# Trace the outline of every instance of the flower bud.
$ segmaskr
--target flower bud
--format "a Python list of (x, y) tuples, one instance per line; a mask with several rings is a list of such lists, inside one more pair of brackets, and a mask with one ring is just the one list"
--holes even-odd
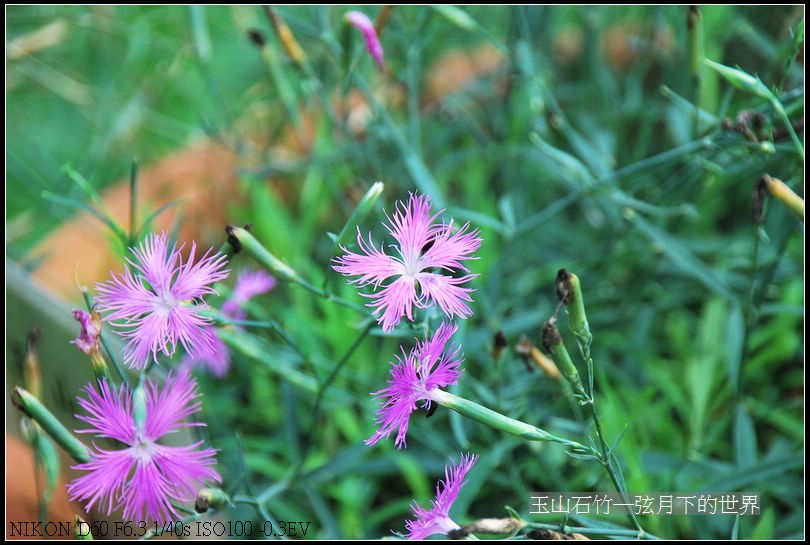
[(557, 367), (571, 384), (581, 389), (582, 385), (577, 368), (573, 363), (561, 337), (559, 330), (553, 322), (547, 320), (542, 327), (542, 333), (543, 345), (546, 350), (551, 356)]
[(789, 188), (785, 183), (778, 179), (765, 174), (760, 179), (759, 184), (765, 186), (772, 196), (778, 199), (803, 221), (804, 219), (804, 200)]
[(491, 354), (493, 360), (497, 361), (502, 357), (503, 351), (508, 345), (508, 341), (503, 331), (498, 330), (493, 338), (493, 342)]
[(300, 282), (301, 280), (296, 271), (288, 265), (283, 262), (260, 244), (248, 230), (229, 225), (226, 228), (229, 242), (234, 249), (235, 253), (245, 251), (278, 278), (289, 281)]
[(204, 513), (208, 511), (208, 509), (219, 509), (227, 506), (230, 502), (230, 498), (226, 492), (216, 488), (208, 488), (200, 491), (196, 497), (195, 506), (196, 513)]
[(306, 56), (303, 50), (295, 38), (291, 30), (279, 13), (269, 7), (265, 7), (283, 48), (285, 52), (294, 62), (300, 66), (304, 65), (306, 60)]
[(41, 376), (39, 363), (36, 348), (36, 344), (42, 334), (42, 329), (38, 326), (32, 329), (27, 336), (26, 351), (24, 362), (24, 369), (23, 378), (25, 387), (36, 396), (41, 396)]
[(738, 69), (732, 68), (705, 58), (704, 63), (718, 73), (731, 84), (738, 88), (749, 92), (769, 101), (773, 99), (773, 95), (769, 89), (758, 79)]
[(334, 243), (335, 247), (332, 254), (335, 254), (338, 246), (342, 243), (347, 234), (356, 226), (363, 222), (363, 221), (370, 212), (384, 190), (384, 186), (383, 182), (379, 181), (373, 184), (362, 197), (344, 226), (339, 233), (334, 239)]
[(572, 332), (577, 337), (577, 342), (584, 357), (588, 360), (589, 354), (589, 349), (592, 338), (589, 328), (589, 325), (586, 317), (579, 278), (565, 269), (560, 269), (556, 278), (555, 283), (557, 287), (557, 294), (561, 301), (567, 305), (569, 318), (569, 327)]
[(373, 23), (366, 15), (358, 11), (349, 11), (344, 15), (344, 20), (357, 28), (363, 34), (367, 50), (372, 57), (377, 67), (380, 71), (384, 71), (383, 58), (384, 52)]
[(101, 321), (101, 316), (97, 311), (89, 312), (75, 308), (72, 312), (75, 319), (80, 322), (82, 328), (79, 337), (70, 342), (87, 354), (91, 354), (95, 351), (100, 350), (99, 341), (102, 326)]
[(32, 419), (71, 456), (80, 463), (85, 463), (89, 461), (88, 448), (60, 423), (56, 418), (40, 401), (24, 388), (18, 386), (12, 391), (11, 398), (13, 405)]

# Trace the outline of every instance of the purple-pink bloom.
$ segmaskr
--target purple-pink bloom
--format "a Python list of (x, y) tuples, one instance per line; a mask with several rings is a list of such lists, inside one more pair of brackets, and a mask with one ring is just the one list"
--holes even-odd
[[(222, 314), (226, 317), (236, 320), (243, 320), (248, 316), (243, 307), (247, 301), (253, 297), (266, 293), (275, 287), (277, 282), (270, 274), (263, 270), (252, 272), (241, 271), (231, 296), (221, 307)], [(214, 333), (211, 352), (196, 349), (188, 353), (181, 364), (181, 368), (188, 368), (198, 365), (205, 367), (215, 376), (222, 377), (226, 374), (230, 366), (230, 357), (227, 345)]]
[(467, 232), (469, 223), (456, 230), (452, 220), (448, 224), (434, 222), (442, 211), (431, 216), (429, 198), (423, 195), (417, 196), (411, 194), (407, 205), (399, 200), (392, 218), (387, 215), (390, 225), (383, 224), (397, 242), (398, 257), (385, 254), (382, 247), (378, 250), (369, 235), (367, 243), (358, 229), (358, 244), (363, 253), (357, 254), (342, 248), (346, 254), (335, 259), (334, 269), (344, 275), (359, 277), (349, 281), (362, 286), (372, 284), (376, 290), (387, 278), (396, 277), (376, 293), (363, 295), (372, 299), (370, 307), (375, 308), (374, 314), (382, 313), (379, 319), (385, 332), (392, 331), (404, 315), (413, 321), (413, 307), (424, 308), (435, 302), (450, 319), (457, 315), (464, 319), (473, 313), (465, 301), (472, 301), (469, 293), (475, 290), (461, 286), (477, 276), (473, 274), (454, 275), (442, 273), (458, 270), (469, 273), (462, 261), (476, 258), (471, 254), (479, 248), (482, 240), (477, 229)]
[(412, 511), (417, 520), (406, 520), (405, 525), (408, 532), (406, 536), (409, 539), (420, 540), (439, 533), (446, 534), (461, 527), (449, 517), (449, 511), (461, 488), (466, 484), (465, 477), (477, 460), (477, 455), (462, 455), (459, 463), (445, 468), (445, 480), (438, 483), (436, 489), (436, 499), (431, 501), (431, 510), (422, 509), (416, 502), (412, 506)]
[[(139, 247), (131, 249), (138, 262), (128, 259), (124, 274), (112, 274), (113, 280), (95, 285), (99, 294), (95, 300), (99, 309), (110, 313), (107, 317), (116, 327), (125, 329), (120, 334), (129, 341), (124, 348), (125, 363), (134, 369), (143, 369), (152, 357), (156, 362), (159, 351), (169, 357), (174, 354), (178, 341), (189, 353), (193, 350), (210, 353), (214, 350), (214, 335), (210, 328), (211, 320), (199, 312), (206, 307), (202, 299), (205, 294), (217, 293), (209, 286), (227, 277), (226, 258), (223, 254), (211, 254), (211, 249), (198, 261), (194, 263), (196, 244), (193, 242), (188, 259), (184, 263), (181, 255), (182, 245), (178, 248), (175, 243), (169, 251), (167, 232), (150, 235)], [(114, 320), (123, 320), (118, 325)]]
[(231, 296), (223, 305), (221, 309), (223, 314), (228, 317), (237, 320), (244, 320), (247, 316), (243, 308), (244, 304), (250, 299), (254, 297), (268, 292), (276, 286), (277, 282), (275, 278), (265, 271), (260, 269), (254, 272), (250, 272), (244, 271), (240, 272)]
[(108, 515), (122, 507), (124, 520), (156, 522), (160, 524), (183, 518), (171, 503), (189, 501), (195, 497), (198, 490), (214, 482), (221, 482), (221, 476), (211, 467), (216, 464), (214, 448), (199, 449), (202, 441), (186, 446), (168, 446), (157, 443), (158, 439), (183, 427), (205, 425), (198, 422), (182, 423), (184, 419), (199, 411), (201, 405), (195, 381), (186, 373), (169, 374), (162, 390), (149, 378), (144, 383), (143, 410), (139, 416), (138, 400), (127, 384), (112, 385), (105, 379), (88, 384), (84, 390), (87, 398), (77, 398), (80, 405), (89, 415), (76, 415), (90, 427), (75, 431), (118, 440), (128, 447), (117, 450), (105, 450), (94, 445), (89, 451), (90, 461), (73, 467), (88, 473), (73, 480), (68, 487), (71, 500), (86, 501), (87, 511), (96, 505)]
[(417, 401), (424, 400), (423, 408), (430, 409), (434, 394), (441, 388), (455, 383), (462, 370), (460, 366), (463, 361), (463, 356), (460, 352), (460, 347), (451, 345), (445, 353), (445, 346), (450, 338), (456, 332), (458, 325), (442, 323), (431, 339), (421, 342), (417, 340), (416, 345), (407, 356), (402, 348), (403, 359), (396, 355), (397, 362), (391, 370), (391, 378), (388, 382), (389, 386), (371, 394), (381, 401), (376, 420), (377, 430), (365, 443), (370, 446), (383, 438), (387, 439), (394, 430), (398, 429), (395, 443), (399, 449), (406, 446), (406, 436), (411, 413), (417, 409)]
[(91, 354), (100, 350), (99, 337), (101, 333), (101, 316), (96, 312), (91, 313), (80, 309), (73, 309), (72, 313), (75, 319), (80, 322), (82, 329), (78, 338), (69, 342), (75, 345), (81, 350), (87, 354)]
[(349, 11), (344, 15), (345, 20), (357, 28), (363, 34), (367, 50), (374, 60), (377, 67), (380, 71), (384, 71), (383, 58), (383, 49), (373, 23), (364, 13), (357, 11)]
[(189, 352), (183, 359), (179, 367), (180, 369), (189, 370), (196, 366), (203, 367), (216, 377), (221, 378), (225, 376), (230, 366), (230, 356), (228, 348), (224, 342), (213, 332), (212, 351), (199, 352), (197, 351)]

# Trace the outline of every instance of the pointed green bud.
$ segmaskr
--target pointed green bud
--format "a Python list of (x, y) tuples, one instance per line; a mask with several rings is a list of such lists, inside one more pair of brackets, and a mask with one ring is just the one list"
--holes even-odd
[(444, 17), (450, 22), (461, 29), (474, 32), (480, 31), (481, 27), (474, 19), (461, 9), (457, 7), (449, 5), (431, 5), (430, 7), (435, 11)]
[(769, 101), (773, 100), (773, 95), (766, 85), (759, 79), (739, 69), (732, 68), (705, 58), (704, 63), (722, 76), (727, 81), (736, 87), (751, 93)]
[(565, 269), (559, 269), (555, 282), (558, 296), (563, 303), (567, 305), (569, 320), (569, 328), (575, 336), (583, 356), (587, 360), (590, 356), (590, 346), (592, 339), (585, 311), (580, 282), (578, 277)]
[(229, 242), (234, 249), (235, 253), (243, 251), (255, 259), (261, 265), (278, 278), (283, 280), (301, 283), (301, 279), (295, 270), (275, 256), (256, 240), (250, 232), (245, 229), (229, 225), (226, 228)]
[(698, 6), (694, 5), (688, 7), (687, 22), (690, 68), (693, 77), (699, 80), (703, 67), (703, 61), (705, 57), (704, 48), (704, 34), (702, 18)]
[(559, 370), (563, 375), (575, 388), (582, 389), (582, 383), (578, 371), (571, 358), (564, 344), (561, 336), (559, 330), (553, 322), (547, 320), (542, 327), (542, 338), (543, 346), (550, 355)]
[(89, 452), (86, 446), (61, 424), (56, 418), (39, 400), (24, 389), (18, 386), (12, 391), (11, 399), (14, 405), (37, 423), (61, 447), (78, 462), (84, 463), (89, 461)]

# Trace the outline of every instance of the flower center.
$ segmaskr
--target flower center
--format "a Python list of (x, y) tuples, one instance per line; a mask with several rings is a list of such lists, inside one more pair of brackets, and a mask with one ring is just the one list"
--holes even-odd
[(155, 311), (169, 313), (176, 307), (178, 303), (176, 299), (169, 293), (157, 295), (154, 300)]
[(403, 274), (413, 279), (416, 279), (417, 275), (421, 272), (423, 267), (421, 266), (419, 257), (413, 258), (404, 257), (402, 266)]
[(145, 438), (139, 433), (136, 442), (131, 446), (130, 451), (134, 458), (141, 463), (146, 463), (151, 461), (157, 451), (156, 444), (151, 440)]

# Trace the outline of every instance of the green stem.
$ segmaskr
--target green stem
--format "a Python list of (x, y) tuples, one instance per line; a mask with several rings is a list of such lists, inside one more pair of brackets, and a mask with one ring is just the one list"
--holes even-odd
[(231, 238), (241, 246), (241, 250), (247, 253), (270, 272), (280, 279), (295, 283), (318, 296), (341, 305), (355, 310), (369, 317), (368, 311), (363, 307), (345, 300), (328, 292), (324, 289), (315, 286), (301, 277), (295, 270), (272, 254), (245, 229), (232, 226), (228, 226), (226, 230)]
[(559, 437), (537, 427), (511, 418), (473, 402), (450, 393), (438, 389), (431, 392), (431, 399), (441, 405), (451, 409), (469, 418), (498, 430), (532, 441), (544, 441), (557, 443), (566, 446), (573, 452), (580, 454), (589, 454), (599, 459), (599, 452), (593, 448), (571, 440)]
[[(598, 458), (607, 471), (618, 493), (622, 496), (624, 503), (627, 503), (626, 494), (624, 487), (611, 461), (611, 455), (595, 405), (593, 361), (590, 354), (590, 347), (592, 339), (585, 311), (581, 284), (577, 275), (564, 269), (560, 269), (556, 279), (557, 293), (563, 303), (567, 305), (569, 316), (569, 329), (574, 335), (580, 350), (580, 354), (586, 365), (588, 375), (587, 380), (588, 388), (587, 392), (581, 391), (581, 381), (574, 384), (575, 389), (579, 386), (579, 392), (584, 404), (589, 406), (601, 449), (601, 453)], [(568, 359), (569, 366), (573, 366), (558, 331), (556, 336), (547, 334), (547, 329), (552, 328), (556, 329), (552, 323), (548, 322), (543, 326), (544, 336), (544, 344), (553, 340), (555, 345), (552, 355), (557, 363), (561, 355)], [(640, 532), (644, 531), (631, 510), (628, 514), (634, 526)]]
[(378, 101), (365, 80), (355, 73), (355, 81), (369, 103), (375, 115), (379, 117), (388, 129), (394, 143), (402, 154), (406, 167), (414, 182), (420, 191), (430, 196), (434, 204), (440, 208), (444, 208), (444, 201), (436, 180), (428, 169), (419, 153), (411, 146), (387, 111)]
[(138, 164), (136, 159), (133, 159), (131, 167), (130, 178), (130, 215), (129, 244), (131, 246), (135, 245), (136, 241), (136, 230), (137, 220), (136, 216), (137, 210), (137, 178)]
[(340, 360), (334, 367), (332, 371), (323, 384), (319, 387), (312, 413), (312, 417), (309, 431), (306, 436), (311, 437), (315, 428), (319, 416), (321, 404), (325, 393), (328, 388), (332, 383), (342, 368), (348, 361), (351, 356), (372, 329), (376, 322), (370, 322), (352, 344)]
[(802, 161), (804, 161), (804, 148), (802, 143), (798, 137), (788, 116), (781, 102), (774, 96), (771, 101), (772, 106), (786, 126), (787, 129)]
[[(360, 200), (350, 216), (334, 240), (331, 256), (336, 255), (340, 246), (350, 231), (355, 228), (365, 219), (384, 190), (384, 185), (380, 180), (371, 186)], [(329, 278), (327, 274), (325, 281)]]
[[(206, 516), (210, 516), (217, 511), (211, 510), (204, 513), (194, 513), (187, 517), (179, 521), (171, 521), (172, 527), (173, 529), (178, 522), (183, 525), (184, 525)], [(144, 535), (139, 538), (142, 540), (148, 540), (154, 537), (162, 536), (165, 530), (162, 528), (157, 528), (153, 528), (147, 531)]]
[[(231, 501), (234, 503), (248, 503), (254, 506), (264, 521), (269, 521), (274, 526), (278, 526), (275, 520), (267, 510), (264, 504), (266, 502), (257, 497), (253, 488), (247, 469), (245, 462), (244, 450), (241, 435), (238, 431), (235, 436), (239, 458), (240, 466), (249, 497), (245, 498), (240, 496), (235, 496)], [(284, 535), (282, 539), (287, 539)]]
[[(622, 497), (623, 503), (628, 503), (625, 490), (621, 484), (611, 462), (607, 444), (598, 414), (595, 408), (595, 404), (591, 393), (588, 404), (591, 410), (591, 415), (595, 425), (598, 438), (600, 443), (601, 453), (600, 459), (617, 491)], [(643, 529), (631, 510), (628, 514), (633, 525), (639, 533), (644, 533)]]
[(525, 526), (527, 528), (556, 530), (567, 534), (574, 533), (589, 534), (608, 535), (626, 537), (631, 537), (637, 539), (644, 539), (659, 540), (660, 538), (644, 531), (616, 528), (581, 527), (577, 527), (564, 525), (563, 526), (547, 523), (539, 523), (527, 522)]

